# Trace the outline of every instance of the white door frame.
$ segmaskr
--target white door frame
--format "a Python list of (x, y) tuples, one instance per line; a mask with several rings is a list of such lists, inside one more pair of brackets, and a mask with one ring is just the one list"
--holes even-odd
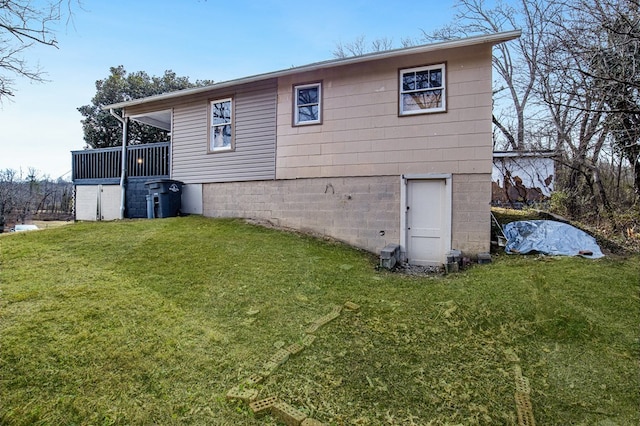
[(407, 254), (407, 238), (408, 234), (407, 223), (407, 217), (408, 213), (407, 206), (407, 194), (409, 181), (416, 180), (445, 180), (446, 192), (447, 212), (445, 212), (445, 252), (443, 255), (442, 262), (445, 263), (446, 252), (451, 251), (452, 229), (452, 174), (437, 174), (407, 174), (401, 175), (400, 208), (400, 243), (402, 260), (405, 261), (408, 259)]

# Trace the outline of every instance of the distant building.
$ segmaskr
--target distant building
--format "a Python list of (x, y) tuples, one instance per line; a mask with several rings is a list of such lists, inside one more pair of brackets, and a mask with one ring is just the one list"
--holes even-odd
[(492, 204), (496, 206), (521, 207), (521, 206), (543, 201), (549, 198), (554, 189), (555, 175), (555, 151), (520, 152), (514, 151), (494, 152), (493, 159), (492, 182)]

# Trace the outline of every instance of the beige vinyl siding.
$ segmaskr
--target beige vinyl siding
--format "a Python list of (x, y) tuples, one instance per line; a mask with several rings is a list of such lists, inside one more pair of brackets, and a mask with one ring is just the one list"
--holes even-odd
[[(491, 106), (492, 97), (491, 78), (491, 46), (475, 46), (404, 57), (367, 64), (359, 64), (318, 71), (279, 79), (277, 179), (313, 177), (383, 175), (410, 173), (490, 173), (492, 165)], [(447, 112), (398, 117), (398, 69), (445, 62), (447, 78)], [(323, 124), (318, 126), (291, 127), (291, 86), (302, 81), (323, 81)]]
[[(176, 100), (168, 101), (174, 103), (169, 107), (173, 109), (171, 178), (188, 183), (203, 183), (275, 179), (276, 129), (276, 117), (277, 97), (276, 80), (273, 79), (221, 91), (211, 91)], [(212, 153), (208, 151), (208, 109), (210, 100), (233, 97), (235, 150)], [(168, 108), (167, 100), (138, 107), (131, 107), (126, 110), (129, 115)]]

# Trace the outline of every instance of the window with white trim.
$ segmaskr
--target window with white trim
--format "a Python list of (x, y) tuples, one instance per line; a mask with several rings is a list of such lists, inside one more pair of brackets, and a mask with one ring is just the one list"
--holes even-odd
[(406, 115), (446, 111), (446, 99), (445, 64), (433, 65), (401, 70), (400, 71), (400, 102), (399, 109), (400, 115)]
[(294, 125), (320, 124), (322, 121), (322, 103), (321, 83), (312, 83), (314, 84), (309, 84), (294, 86)]
[(225, 99), (210, 101), (210, 108), (209, 151), (212, 152), (233, 150), (233, 101), (231, 97)]

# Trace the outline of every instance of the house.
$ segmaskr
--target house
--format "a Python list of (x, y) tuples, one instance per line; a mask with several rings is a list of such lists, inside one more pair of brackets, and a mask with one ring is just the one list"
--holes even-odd
[[(492, 46), (520, 37), (517, 30), (322, 62), (106, 106), (125, 120), (135, 120), (171, 130), (169, 168), (163, 176), (183, 182), (182, 212), (213, 217), (243, 217), (269, 221), (277, 225), (323, 234), (375, 253), (389, 244), (399, 244), (404, 259), (415, 264), (443, 264), (448, 250), (457, 249), (470, 256), (489, 251), (492, 156)], [(110, 190), (109, 203), (118, 197), (118, 184), (113, 176), (110, 184), (85, 177), (85, 190), (76, 182), (78, 194), (88, 192), (89, 216), (95, 217), (95, 193)], [(121, 212), (127, 208), (120, 200)], [(138, 164), (131, 157), (128, 164)]]

